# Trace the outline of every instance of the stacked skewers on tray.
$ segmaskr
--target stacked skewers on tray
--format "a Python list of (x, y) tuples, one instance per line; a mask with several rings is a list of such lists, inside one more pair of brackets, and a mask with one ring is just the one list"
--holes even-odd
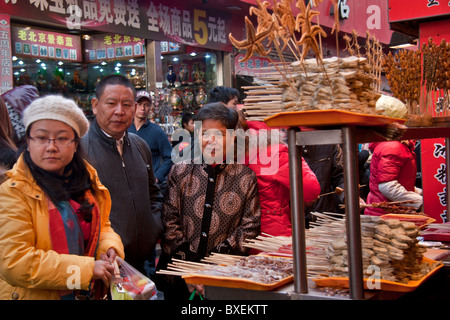
[[(247, 239), (246, 247), (258, 250), (259, 254), (247, 256), (240, 256), (214, 253), (199, 262), (192, 262), (180, 260), (173, 260), (166, 270), (160, 270), (158, 273), (183, 277), (187, 283), (256, 290), (273, 290), (293, 281), (293, 250), (291, 237), (280, 237), (263, 234), (254, 239)], [(428, 259), (422, 255), (427, 250), (418, 241), (419, 230), (415, 222), (368, 216), (361, 216), (361, 229), (363, 269), (365, 277), (373, 279), (373, 267), (380, 272), (376, 274), (381, 285), (376, 289), (405, 292), (412, 291), (443, 266), (441, 262)], [(345, 215), (337, 213), (314, 213), (318, 220), (309, 224), (310, 228), (305, 230), (306, 245), (307, 275), (320, 287), (348, 287), (348, 265)]]

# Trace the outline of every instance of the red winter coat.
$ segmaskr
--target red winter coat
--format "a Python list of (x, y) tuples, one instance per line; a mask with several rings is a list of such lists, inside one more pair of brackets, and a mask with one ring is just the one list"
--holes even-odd
[[(368, 147), (373, 153), (370, 168), (370, 192), (367, 198), (367, 204), (385, 201), (391, 201), (384, 196), (379, 190), (378, 184), (396, 180), (408, 191), (414, 191), (417, 171), (416, 155), (413, 150), (414, 148), (414, 142), (412, 141), (407, 145), (398, 141), (386, 141), (388, 142), (372, 143)], [(385, 210), (374, 208), (365, 208), (365, 215), (379, 215), (386, 214)]]
[[(250, 155), (251, 159), (247, 160), (247, 164), (256, 174), (261, 206), (261, 232), (276, 236), (291, 236), (290, 188), (289, 179), (289, 164), (288, 149), (286, 145), (282, 144), (277, 144), (272, 147), (274, 152), (270, 152), (271, 148), (259, 150), (257, 157)], [(315, 175), (304, 160), (302, 158), (302, 169), (304, 189), (304, 202), (314, 201), (320, 193), (320, 185)], [(261, 164), (267, 162), (265, 158), (266, 154), (272, 160), (267, 164)], [(277, 163), (277, 154), (278, 156), (278, 166)]]

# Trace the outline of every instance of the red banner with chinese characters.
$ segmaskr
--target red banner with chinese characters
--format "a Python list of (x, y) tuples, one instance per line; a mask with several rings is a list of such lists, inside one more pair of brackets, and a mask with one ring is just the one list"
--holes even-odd
[[(447, 201), (446, 196), (446, 167), (445, 158), (446, 154), (445, 149), (445, 139), (431, 139), (429, 140), (422, 140), (421, 160), (422, 164), (422, 179), (424, 195), (424, 203), (425, 213), (436, 219), (437, 223), (446, 222)], [(420, 23), (420, 44), (427, 43), (430, 36), (436, 44), (439, 44), (442, 38), (450, 39), (450, 24), (449, 20), (440, 20), (436, 21), (429, 21)], [(439, 117), (441, 112), (436, 112), (433, 116)], [(450, 7), (447, 8), (450, 12)]]
[(438, 18), (442, 16), (450, 16), (450, 2), (447, 0), (407, 0), (409, 1), (401, 0), (388, 0), (389, 16), (389, 22), (403, 21), (410, 20), (417, 20), (432, 17)]
[(14, 46), (14, 55), (21, 56), (26, 56), (36, 58), (46, 58), (62, 60), (82, 61), (81, 50), (81, 37), (72, 35), (47, 31), (25, 27), (12, 26), (11, 29)]
[(10, 20), (10, 16), (0, 14), (0, 94), (1, 94), (10, 90), (13, 88), (12, 66), (11, 51), (11, 41)]
[(447, 207), (446, 184), (446, 166), (445, 164), (446, 148), (444, 139), (427, 139), (421, 141), (422, 167), (422, 180), (423, 188), (424, 210), (425, 214), (435, 219), (437, 223), (447, 222), (446, 217)]
[(211, 49), (232, 52), (232, 46), (227, 35), (231, 32), (239, 37), (243, 34), (243, 17), (239, 16), (239, 24), (232, 21), (238, 21), (229, 13), (216, 4), (203, 5), (181, 0), (177, 1), (152, 0), (148, 1), (129, 0), (125, 1), (108, 0), (62, 1), (0, 1), (0, 12), (15, 16), (54, 23), (65, 26), (70, 30), (78, 30), (85, 29), (125, 35), (130, 35), (145, 39), (176, 42), (188, 45), (203, 47)]
[(93, 35), (90, 39), (85, 42), (85, 61), (91, 62), (107, 60), (132, 58), (144, 56), (144, 39), (135, 37), (117, 34), (104, 34), (100, 35)]

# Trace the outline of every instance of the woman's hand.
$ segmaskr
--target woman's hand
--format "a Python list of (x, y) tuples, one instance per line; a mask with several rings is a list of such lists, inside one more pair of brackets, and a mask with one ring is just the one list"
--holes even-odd
[(101, 255), (104, 257), (101, 257), (102, 259), (108, 261), (112, 263), (114, 262), (117, 255), (117, 253), (115, 249), (111, 247), (107, 250), (106, 255)]
[(96, 260), (95, 263), (93, 274), (93, 280), (100, 279), (103, 281), (107, 288), (108, 287), (109, 287), (110, 280), (111, 280), (114, 273), (114, 269), (113, 264), (109, 262), (104, 260)]
[(95, 261), (95, 263), (93, 279), (100, 279), (104, 282), (106, 286), (109, 286), (109, 282), (113, 280), (114, 270), (113, 262), (115, 261), (117, 254), (116, 250), (113, 248), (109, 248), (105, 254), (100, 254), (100, 260)]

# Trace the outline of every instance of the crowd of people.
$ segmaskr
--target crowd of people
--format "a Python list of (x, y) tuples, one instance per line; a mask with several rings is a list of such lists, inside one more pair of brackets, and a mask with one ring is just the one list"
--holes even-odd
[[(182, 138), (170, 141), (160, 127), (148, 120), (152, 100), (150, 95), (143, 91), (136, 93), (133, 85), (125, 77), (114, 75), (106, 77), (98, 83), (91, 105), (95, 117), (90, 123), (73, 100), (54, 95), (39, 97), (32, 86), (13, 89), (23, 99), (18, 107), (5, 97), (0, 100), (0, 204), (0, 299), (57, 299), (104, 298), (114, 272), (112, 264), (116, 256), (123, 258), (135, 268), (152, 279), (167, 300), (176, 299), (186, 300), (194, 290), (201, 296), (204, 289), (199, 285), (187, 285), (182, 278), (158, 274), (155, 270), (164, 269), (173, 258), (191, 261), (199, 261), (213, 252), (242, 255), (250, 254), (245, 242), (262, 234), (290, 237), (291, 233), (289, 158), (283, 130), (269, 128), (263, 122), (246, 121), (244, 112), (239, 107), (239, 92), (233, 88), (217, 87), (209, 92), (209, 102), (195, 114), (185, 114), (182, 119)], [(370, 164), (369, 195), (360, 194), (364, 203), (410, 199), (417, 210), (421, 205), (421, 191), (414, 186), (417, 168), (413, 141), (373, 143), (359, 167)], [(314, 212), (336, 212), (344, 196), (332, 192), (343, 186), (342, 150), (339, 145), (304, 147), (301, 160), (307, 221), (314, 221)], [(74, 266), (78, 271), (77, 287), (67, 286), (74, 276)], [(383, 214), (378, 210), (366, 210), (365, 214)], [(177, 162), (176, 157), (186, 153), (190, 155)], [(367, 178), (367, 172), (362, 170), (361, 179)]]

